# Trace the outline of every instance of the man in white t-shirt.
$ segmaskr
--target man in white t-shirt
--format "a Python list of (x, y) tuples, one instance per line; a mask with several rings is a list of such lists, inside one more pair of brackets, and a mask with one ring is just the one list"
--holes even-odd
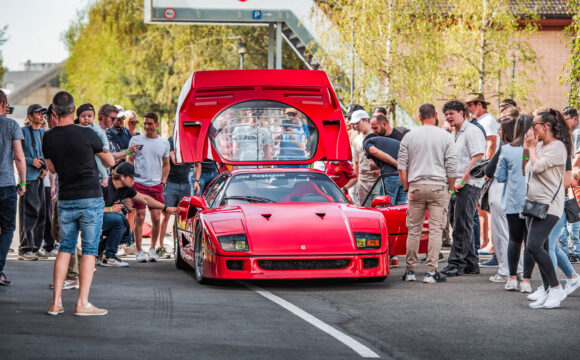
[(499, 147), (499, 142), (498, 138), (499, 134), (499, 128), (496, 119), (487, 111), (487, 107), (490, 103), (486, 101), (483, 94), (479, 93), (470, 93), (466, 101), (470, 115), (476, 118), (478, 123), (484, 128), (486, 135), (486, 153), (484, 158), (491, 159)]
[[(145, 134), (132, 137), (128, 146), (137, 145), (139, 149), (135, 154), (129, 154), (127, 161), (135, 166), (135, 170), (136, 174), (133, 188), (140, 193), (151, 196), (156, 200), (160, 202), (165, 203), (163, 194), (170, 167), (169, 159), (170, 145), (168, 141), (157, 134), (157, 129), (159, 125), (157, 113), (151, 112), (144, 115), (143, 123)], [(142, 249), (142, 228), (145, 220), (146, 208), (145, 204), (136, 201), (132, 204), (137, 213), (134, 230), (135, 241), (137, 250), (136, 259), (139, 262), (146, 262), (147, 260)], [(163, 245), (162, 239), (166, 234), (160, 234), (160, 217), (162, 210), (158, 209), (149, 208), (152, 223), (151, 232), (151, 246), (148, 255), (149, 261), (157, 261), (157, 256), (155, 250), (158, 238)]]
[(246, 117), (242, 119), (242, 124), (236, 127), (232, 133), (233, 149), (233, 160), (242, 161), (255, 161), (268, 160), (272, 159), (272, 138), (270, 133), (266, 128), (260, 127), (258, 115), (248, 112)]

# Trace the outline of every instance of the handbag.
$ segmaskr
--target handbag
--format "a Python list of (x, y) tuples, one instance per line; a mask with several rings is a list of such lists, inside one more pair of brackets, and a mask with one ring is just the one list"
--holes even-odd
[[(562, 184), (562, 181), (561, 181), (557, 190), (552, 199), (550, 203), (547, 204), (531, 200), (526, 199), (521, 214), (522, 215), (539, 219), (546, 219), (548, 209), (550, 205), (555, 199), (557, 195)], [(528, 180), (526, 194), (526, 198), (529, 188), (529, 181), (532, 176), (531, 171)]]
[(569, 199), (565, 201), (564, 208), (565, 213), (568, 223), (574, 223), (580, 221), (580, 207), (578, 204), (577, 199), (575, 194), (573, 193), (574, 194), (574, 198)]

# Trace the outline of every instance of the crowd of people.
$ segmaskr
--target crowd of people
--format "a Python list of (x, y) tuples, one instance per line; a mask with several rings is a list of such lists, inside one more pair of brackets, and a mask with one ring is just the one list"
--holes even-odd
[[(423, 104), (419, 109), (420, 127), (413, 129), (392, 126), (387, 109), (377, 106), (370, 116), (361, 105), (350, 105), (346, 116), (354, 161), (331, 161), (312, 165), (327, 173), (355, 204), (366, 206), (377, 196), (389, 196), (391, 206), (407, 204), (407, 224), (408, 230), (405, 281), (416, 281), (419, 247), (426, 211), (429, 218), (429, 244), (425, 262), (424, 283), (440, 283), (452, 276), (480, 274), (480, 267), (497, 267), (498, 271), (488, 280), (504, 284), (505, 290), (526, 292), (532, 308), (554, 308), (580, 286), (580, 278), (571, 264), (580, 262), (580, 223), (567, 216), (565, 210), (580, 194), (580, 129), (577, 111), (571, 107), (560, 111), (540, 107), (528, 115), (521, 112), (514, 100), (506, 99), (501, 103), (498, 121), (488, 111), (488, 103), (482, 94), (474, 93), (464, 100), (447, 101), (442, 108), (444, 121), (441, 128), (435, 105)], [(55, 316), (63, 312), (62, 290), (79, 288), (79, 295), (74, 314), (81, 316), (103, 315), (108, 312), (91, 304), (88, 299), (95, 264), (107, 267), (126, 267), (130, 265), (118, 256), (135, 256), (136, 262), (152, 262), (171, 256), (163, 244), (168, 225), (181, 197), (202, 193), (218, 173), (218, 164), (212, 161), (178, 164), (173, 139), (159, 136), (159, 116), (151, 111), (142, 116), (142, 134), (137, 131), (139, 121), (135, 112), (116, 105), (104, 104), (96, 111), (91, 103), (75, 107), (73, 96), (59, 91), (48, 108), (35, 104), (29, 106), (24, 128), (9, 118), (10, 110), (5, 93), (0, 92), (0, 285), (12, 284), (3, 271), (18, 216), (20, 240), (18, 259), (26, 262), (55, 256), (53, 297), (48, 313)], [(214, 146), (225, 158), (244, 161), (308, 159), (313, 151), (310, 139), (316, 130), (303, 113), (289, 107), (279, 114), (237, 114), (229, 110), (219, 115), (210, 132)], [(151, 219), (151, 245), (147, 251), (142, 247), (147, 208)], [(543, 284), (533, 292), (530, 280), (537, 263)], [(438, 272), (443, 245), (451, 249), (446, 266)], [(556, 273), (560, 267), (567, 280), (561, 285)], [(478, 255), (493, 254), (492, 259), (480, 263)], [(391, 257), (389, 266), (398, 266), (399, 258)], [(14, 184), (13, 167), (15, 163), (19, 180)], [(80, 231), (81, 245), (76, 244)]]

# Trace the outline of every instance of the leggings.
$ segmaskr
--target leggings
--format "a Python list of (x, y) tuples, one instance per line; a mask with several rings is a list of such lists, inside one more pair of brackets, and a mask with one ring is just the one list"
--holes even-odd
[[(508, 253), (507, 251), (508, 260), (509, 274), (512, 276), (516, 276), (522, 246), (522, 242), (526, 245), (526, 240), (528, 232), (525, 220), (520, 218), (520, 214), (506, 214), (508, 226), (509, 236)], [(530, 280), (535, 263), (526, 247), (524, 251), (523, 268), (523, 277)]]
[(547, 215), (546, 219), (541, 219), (530, 217), (526, 217), (526, 222), (528, 229), (526, 249), (530, 254), (534, 261), (538, 264), (544, 287), (544, 289), (559, 286), (559, 284), (556, 273), (549, 254), (549, 247), (548, 238), (551, 231), (558, 221), (559, 217), (552, 215)]

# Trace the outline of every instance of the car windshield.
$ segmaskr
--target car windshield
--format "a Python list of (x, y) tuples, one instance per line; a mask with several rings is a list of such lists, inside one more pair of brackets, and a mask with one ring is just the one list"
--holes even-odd
[(324, 174), (318, 173), (304, 173), (263, 172), (251, 174), (242, 174), (234, 175), (226, 187), (225, 194), (223, 201), (224, 204), (258, 203), (284, 203), (288, 202), (297, 203), (313, 203), (317, 202), (332, 203), (348, 203), (347, 199), (329, 177)]
[(318, 131), (313, 122), (302, 112), (283, 103), (265, 100), (253, 100), (236, 104), (219, 113), (212, 121), (209, 136), (211, 141), (221, 157), (226, 160), (239, 162), (260, 161), (305, 161), (310, 159), (315, 155), (318, 138)]

